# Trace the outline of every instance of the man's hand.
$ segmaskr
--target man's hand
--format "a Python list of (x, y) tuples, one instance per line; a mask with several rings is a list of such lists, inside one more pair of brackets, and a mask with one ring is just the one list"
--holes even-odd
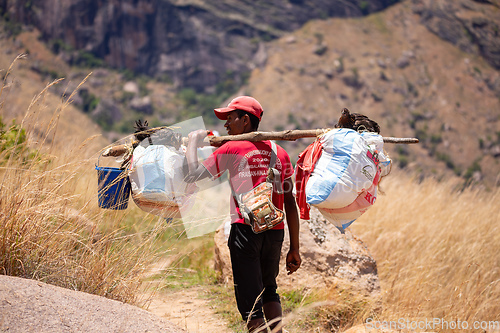
[[(186, 159), (188, 167), (188, 172), (189, 173), (185, 174), (184, 181), (188, 183), (193, 183), (201, 179), (208, 177), (209, 173), (203, 166), (199, 164), (198, 159), (197, 152), (197, 148), (204, 146), (204, 139), (207, 135), (207, 130), (197, 130), (192, 132), (188, 136), (188, 141), (186, 149)], [(192, 190), (195, 188), (191, 188), (188, 190)]]
[(292, 192), (293, 186), (293, 182), (291, 177), (284, 180), (283, 189), (285, 190), (284, 197), (284, 206), (286, 214), (286, 219), (290, 236), (290, 248), (287, 255), (286, 260), (286, 268), (289, 275), (293, 273), (300, 267), (301, 263), (301, 259), (299, 251), (300, 245), (299, 238), (299, 234), (300, 226), (297, 208), (294, 197)]
[(288, 253), (286, 259), (286, 263), (287, 275), (289, 275), (293, 273), (297, 270), (298, 270), (301, 264), (301, 258), (298, 250), (294, 250), (290, 249)]
[(196, 130), (189, 133), (188, 138), (189, 138), (188, 145), (190, 145), (190, 143), (195, 147), (199, 148), (198, 147), (206, 146), (205, 145), (203, 142), (204, 138), (208, 135), (209, 131), (199, 129), (201, 130)]

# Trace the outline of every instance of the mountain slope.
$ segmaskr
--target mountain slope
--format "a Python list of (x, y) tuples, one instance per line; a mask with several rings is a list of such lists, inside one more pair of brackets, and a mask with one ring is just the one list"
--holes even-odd
[[(73, 91), (81, 81), (73, 85), (68, 77), (57, 77), (58, 83), (53, 84), (54, 80), (40, 73), (40, 69), (56, 68), (61, 72), (69, 71), (69, 67), (65, 66), (47, 50), (36, 40), (36, 36), (32, 33), (25, 33), (14, 41), (1, 37), (2, 49), (0, 53), (0, 70), (4, 78), (3, 87), (0, 94), (0, 113), (4, 123), (10, 124), (13, 119), (18, 124), (22, 124), (29, 134), (35, 146), (49, 151), (54, 155), (69, 154), (79, 158), (92, 156), (101, 148), (110, 143), (102, 135), (101, 128), (74, 106), (69, 98)], [(16, 60), (16, 57), (26, 51), (25, 45), (29, 45), (34, 53)], [(44, 64), (37, 59), (45, 59)], [(57, 91), (64, 92), (58, 95)]]
[[(254, 68), (248, 83), (238, 93), (252, 94), (260, 100), (267, 110), (261, 130), (277, 130), (293, 128), (333, 127), (343, 107), (366, 114), (380, 123), (383, 136), (418, 137), (422, 142), (417, 145), (385, 145), (398, 168), (405, 168), (423, 175), (445, 176), (458, 175), (468, 182), (482, 183), (487, 187), (498, 186), (500, 170), (500, 131), (499, 118), (500, 72), (491, 65), (491, 61), (476, 52), (466, 53), (457, 45), (442, 39), (428, 28), (428, 22), (423, 19), (423, 5), (432, 7), (432, 1), (407, 0), (396, 4), (385, 11), (360, 18), (319, 20), (310, 22), (297, 31), (285, 34), (278, 40), (260, 44), (261, 67)], [(187, 101), (198, 98), (192, 90), (179, 99), (181, 93), (174, 85), (136, 76), (132, 77), (107, 69), (96, 69), (74, 99), (74, 104), (85, 110), (89, 116), (110, 128), (117, 123), (127, 135), (132, 131), (133, 119), (147, 118), (155, 124), (170, 125), (187, 117), (203, 115), (209, 127), (224, 133), (223, 124), (213, 117), (214, 98), (205, 98), (203, 105), (188, 105)], [(11, 47), (4, 47), (4, 53), (10, 52), (9, 62), (18, 51), (29, 50), (29, 67), (34, 82), (47, 80), (48, 76), (68, 78), (52, 90), (60, 97), (66, 89), (71, 92), (93, 70), (66, 66), (63, 53), (55, 55), (44, 49), (35, 30), (17, 36)], [(496, 2), (465, 0), (458, 2), (443, 0), (438, 2), (441, 6), (456, 4), (454, 19), (460, 19), (467, 24), (479, 16), (490, 20), (498, 14)], [(305, 139), (284, 144), (294, 159), (311, 140)], [(229, 81), (232, 87), (238, 84), (234, 81)]]
[[(497, 69), (500, 69), (500, 30), (499, 22), (500, 16), (500, 0), (466, 0), (444, 1), (422, 0), (412, 0), (413, 11), (420, 16), (420, 20), (429, 30), (437, 35), (444, 40), (449, 42), (457, 46), (465, 52), (480, 55), (491, 65)], [(500, 87), (497, 91), (500, 97)]]
[[(343, 107), (365, 114), (379, 122), (384, 136), (417, 137), (422, 141), (417, 145), (385, 145), (398, 167), (407, 167), (427, 175), (457, 174), (468, 179), (483, 180), (489, 186), (498, 186), (500, 165), (500, 104), (496, 92), (488, 83), (499, 79), (500, 74), (480, 57), (464, 53), (454, 46), (441, 40), (420, 23), (420, 17), (412, 11), (411, 3), (407, 1), (363, 19), (333, 19), (311, 22), (301, 29), (270, 45), (267, 65), (263, 70), (256, 69), (252, 74), (247, 92), (255, 96), (264, 106), (266, 114), (262, 130), (274, 130), (296, 128), (317, 128), (332, 127), (336, 122)], [(305, 141), (288, 145), (289, 150), (298, 154), (309, 141)]]
[(126, 69), (169, 80), (179, 86), (195, 88), (199, 91), (211, 91), (228, 76), (236, 78), (238, 82), (243, 82), (246, 73), (260, 64), (259, 52), (264, 41), (275, 39), (287, 31), (293, 31), (309, 20), (315, 18), (360, 16), (383, 9), (400, 0), (317, 0), (311, 1), (293, 0), (249, 1), (233, 0), (213, 1), (191, 0), (134, 0), (112, 1), (74, 0), (69, 1), (49, 0), (32, 0), (27, 3), (13, 0), (0, 1), (0, 12), (5, 12), (14, 19), (25, 24), (31, 24), (41, 31), (44, 40), (52, 45), (53, 49), (66, 54), (67, 60), (77, 64), (97, 57), (113, 68)]

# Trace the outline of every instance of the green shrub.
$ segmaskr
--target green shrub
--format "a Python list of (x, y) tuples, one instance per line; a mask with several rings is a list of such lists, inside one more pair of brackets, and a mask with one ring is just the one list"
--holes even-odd
[(82, 109), (83, 111), (88, 113), (92, 111), (96, 108), (99, 103), (99, 98), (97, 97), (86, 89), (79, 90), (79, 94), (82, 99)]
[(65, 43), (63, 40), (59, 39), (54, 39), (49, 42), (50, 47), (55, 54), (58, 54), (63, 51), (67, 51), (68, 52), (73, 50), (73, 47), (70, 45)]
[(177, 95), (179, 99), (183, 102), (185, 107), (189, 107), (196, 104), (197, 100), (197, 95), (193, 88), (185, 88), (180, 91)]
[(8, 12), (6, 12), (2, 13), (2, 15), (3, 20), (2, 29), (3, 30), (11, 37), (15, 37), (21, 33), (23, 29), (22, 30), (22, 25), (11, 18)]
[(121, 71), (122, 75), (124, 81), (130, 81), (134, 79), (135, 79), (136, 75), (134, 72), (128, 69), (124, 69)]
[(314, 52), (315, 54), (320, 56), (326, 53), (328, 49), (329, 48), (325, 45), (319, 45), (315, 48)]
[(400, 168), (403, 169), (408, 165), (409, 161), (407, 156), (403, 155), (399, 155), (396, 159), (397, 162)]
[(439, 134), (432, 134), (430, 139), (431, 143), (436, 144), (438, 144), (442, 142), (442, 138), (441, 134), (437, 133)]
[(318, 32), (314, 33), (314, 35), (316, 39), (316, 41), (318, 45), (321, 45), (324, 39), (324, 35), (321, 33)]
[(177, 115), (177, 121), (184, 120), (195, 117), (202, 116), (206, 125), (213, 125), (218, 123), (219, 121), (214, 114), (213, 109), (219, 106), (219, 105), (236, 91), (232, 91), (236, 86), (233, 82), (225, 88), (222, 88), (219, 83), (215, 94), (211, 94), (197, 93), (193, 88), (183, 88), (177, 95), (184, 107)]
[(100, 59), (91, 53), (89, 52), (83, 51), (79, 51), (75, 58), (73, 59), (73, 63), (74, 65), (86, 68), (103, 67), (105, 62), (101, 59)]
[(442, 161), (445, 163), (446, 167), (450, 169), (455, 170), (455, 165), (453, 161), (449, 155), (445, 153), (440, 152), (436, 152), (436, 156), (437, 160)]
[(422, 128), (424, 129), (417, 129), (415, 132), (416, 137), (422, 142), (427, 140), (428, 138), (428, 134), (426, 128)]
[(472, 177), (475, 172), (477, 171), (481, 171), (481, 167), (479, 163), (480, 162), (479, 160), (475, 160), (471, 165), (471, 166), (468, 167), (463, 176), (465, 180), (469, 181)]
[(361, 1), (359, 5), (359, 7), (362, 13), (365, 15), (369, 14), (369, 2), (367, 1)]
[(27, 164), (35, 158), (37, 152), (27, 146), (27, 138), (25, 129), (15, 123), (15, 120), (12, 121), (12, 125), (9, 127), (3, 122), (0, 116), (0, 165), (4, 165), (13, 156), (17, 158), (23, 164)]

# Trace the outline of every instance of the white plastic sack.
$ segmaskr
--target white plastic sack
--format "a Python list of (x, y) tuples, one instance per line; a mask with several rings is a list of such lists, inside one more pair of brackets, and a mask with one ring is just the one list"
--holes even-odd
[(336, 225), (341, 231), (366, 211), (375, 202), (377, 193), (377, 186), (379, 179), (390, 171), (390, 160), (383, 152), (383, 138), (378, 134), (370, 132), (359, 133), (350, 129), (334, 129), (325, 134), (321, 139), (323, 151), (306, 185), (306, 202), (318, 208), (325, 218)]
[(129, 175), (131, 184), (132, 198), (138, 207), (150, 213), (167, 218), (179, 218), (182, 211), (189, 208), (192, 203), (190, 199), (194, 191), (194, 184), (187, 184), (183, 179), (184, 177), (182, 169), (184, 158), (184, 154), (181, 150), (177, 150), (173, 147), (162, 145), (150, 145), (146, 147), (138, 146), (134, 150)]
[(371, 151), (376, 151), (378, 155), (378, 159), (380, 163), (381, 177), (388, 175), (390, 171), (392, 166), (392, 162), (389, 157), (385, 154), (384, 150), (384, 146), (383, 137), (377, 133), (369, 132), (363, 132), (359, 134), (365, 139), (365, 141), (368, 145), (368, 146)]
[(377, 186), (373, 184), (370, 188), (360, 193), (352, 203), (345, 207), (333, 209), (329, 208), (317, 208), (320, 212), (328, 221), (332, 223), (343, 233), (345, 229), (349, 226), (358, 218), (364, 213), (375, 203), (377, 196)]

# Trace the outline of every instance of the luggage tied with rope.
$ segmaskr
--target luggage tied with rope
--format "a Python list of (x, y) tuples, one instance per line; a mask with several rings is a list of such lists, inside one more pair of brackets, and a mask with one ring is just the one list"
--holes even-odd
[(312, 144), (302, 152), (297, 163), (296, 171), (297, 202), (302, 219), (309, 219), (309, 206), (315, 206), (325, 218), (331, 222), (342, 232), (374, 204), (377, 196), (377, 188), (381, 178), (389, 174), (391, 167), (391, 160), (383, 149), (383, 139), (379, 134), (371, 132), (358, 132), (351, 129), (340, 128), (332, 130), (321, 136)]

